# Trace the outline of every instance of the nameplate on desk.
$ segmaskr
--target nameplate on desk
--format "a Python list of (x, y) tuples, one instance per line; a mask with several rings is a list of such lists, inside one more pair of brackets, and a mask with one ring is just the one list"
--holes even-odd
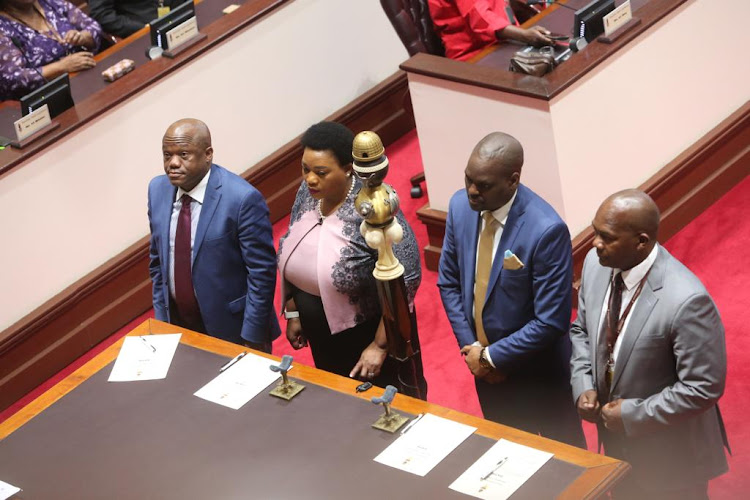
[(198, 35), (199, 31), (198, 32), (197, 18), (194, 16), (168, 32), (167, 33), (167, 48), (171, 50), (176, 48)]
[(36, 110), (14, 122), (14, 126), (17, 136), (19, 142), (49, 125), (51, 122), (48, 106), (45, 104)]
[(603, 17), (604, 31), (605, 38), (609, 36), (630, 21), (632, 18), (632, 12), (630, 2), (630, 0), (628, 0), (616, 8), (611, 12)]

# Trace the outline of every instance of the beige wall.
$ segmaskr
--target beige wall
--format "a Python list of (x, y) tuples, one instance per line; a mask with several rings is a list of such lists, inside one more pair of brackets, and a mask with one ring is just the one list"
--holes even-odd
[(718, 3), (722, 12), (733, 12), (736, 20), (750, 17), (750, 3), (746, 0), (690, 0), (550, 102), (542, 101), (411, 74), (409, 78), (428, 187), (431, 207), (446, 211), (451, 193), (463, 187), (463, 171), (472, 148), (484, 135), (497, 129), (517, 136), (524, 146), (527, 158), (521, 180), (548, 200), (567, 222), (573, 236), (585, 229), (603, 198), (616, 190), (639, 185), (750, 99), (750, 56), (745, 56), (743, 48), (750, 46), (750, 30), (732, 28), (725, 15), (717, 15)]
[[(726, 17), (717, 12), (734, 12), (734, 19), (750, 18), (750, 3), (746, 0), (694, 0), (688, 2), (579, 82), (551, 101), (551, 112), (557, 157), (560, 169), (566, 219), (575, 235), (589, 224), (598, 205), (609, 194), (626, 187), (637, 187), (750, 99), (750, 55), (744, 56), (744, 64), (737, 59), (731, 47), (750, 47), (750, 30), (732, 28)], [(569, 125), (577, 121), (588, 123), (579, 130)]]
[(447, 211), (450, 198), (456, 191), (464, 186), (464, 170), (471, 152), (476, 143), (489, 132), (500, 131), (509, 132), (524, 145), (524, 165), (522, 181), (529, 185), (563, 213), (564, 206), (557, 160), (555, 155), (553, 127), (548, 102), (540, 100), (436, 79), (420, 75), (409, 74), (409, 83), (420, 142), (431, 208)]
[(408, 56), (377, 2), (344, 0), (296, 0), (220, 46), (41, 153), (0, 179), (0, 304), (0, 330), (7, 327), (80, 278), (147, 234), (146, 191), (149, 180), (161, 172), (161, 136), (169, 123), (184, 116), (202, 118), (212, 128), (216, 162), (236, 172), (242, 172), (304, 130), (307, 126), (339, 109), (392, 74)]

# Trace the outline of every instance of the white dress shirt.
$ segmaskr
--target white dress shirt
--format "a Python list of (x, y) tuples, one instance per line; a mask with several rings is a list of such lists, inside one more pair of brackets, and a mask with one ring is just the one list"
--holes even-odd
[[(622, 314), (632, 298), (640, 282), (651, 268), (657, 257), (659, 244), (657, 243), (647, 257), (642, 262), (630, 269), (625, 271), (618, 269), (614, 269), (615, 275), (621, 272), (624, 284), (622, 297), (621, 308), (618, 315), (618, 319)], [(623, 339), (627, 334), (627, 328), (635, 308), (640, 297), (633, 304), (630, 312), (623, 325), (621, 332), (616, 341), (613, 351), (613, 359), (616, 361)], [(598, 335), (602, 333), (602, 329), (606, 316), (608, 303), (611, 291), (611, 283), (605, 294), (599, 321)]]
[(186, 193), (192, 198), (191, 207), (191, 252), (194, 245), (194, 241), (207, 186), (210, 175), (210, 170), (191, 191), (187, 192), (180, 187), (177, 191), (171, 215), (169, 235), (169, 288), (171, 296), (175, 298), (174, 267), (174, 253), (177, 225), (180, 211), (182, 207), (181, 197)]

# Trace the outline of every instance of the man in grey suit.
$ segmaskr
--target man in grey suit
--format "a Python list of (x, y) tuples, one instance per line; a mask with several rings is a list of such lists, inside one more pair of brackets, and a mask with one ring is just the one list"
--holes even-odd
[(626, 190), (612, 195), (600, 206), (592, 223), (595, 234), (594, 247), (585, 260), (578, 302), (578, 315), (570, 331), (572, 343), (571, 378), (574, 399), (581, 417), (597, 425), (606, 454), (630, 462), (633, 471), (614, 491), (615, 498), (698, 499), (707, 497), (708, 480), (728, 471), (724, 448), (726, 438), (717, 403), (724, 391), (726, 374), (726, 352), (723, 326), (715, 304), (697, 277), (656, 242), (660, 213), (652, 199), (640, 190)]

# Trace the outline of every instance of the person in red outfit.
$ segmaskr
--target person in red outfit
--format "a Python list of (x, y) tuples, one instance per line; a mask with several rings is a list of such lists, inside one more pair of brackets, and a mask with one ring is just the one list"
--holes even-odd
[(510, 39), (536, 46), (553, 45), (554, 41), (549, 36), (551, 32), (540, 26), (535, 26), (525, 29), (510, 23), (506, 10), (507, 5), (505, 0), (428, 0), (430, 13), (437, 32), (441, 38), (446, 50), (446, 57), (458, 60), (467, 60), (476, 55), (483, 49), (498, 40)]

